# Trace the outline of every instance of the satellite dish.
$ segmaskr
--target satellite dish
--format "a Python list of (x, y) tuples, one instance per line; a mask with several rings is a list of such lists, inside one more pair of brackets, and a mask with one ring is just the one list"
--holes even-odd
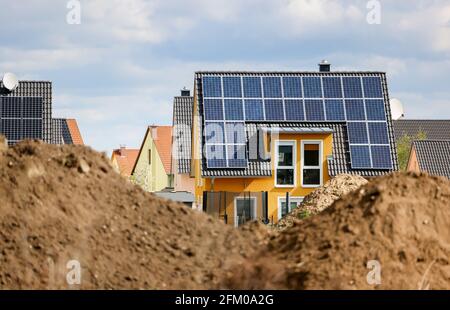
[(10, 73), (5, 73), (2, 80), (3, 84), (3, 87), (10, 91), (14, 91), (19, 85), (19, 82), (17, 78), (14, 74)]
[(393, 120), (397, 120), (403, 117), (404, 117), (404, 110), (402, 102), (399, 100), (394, 98), (390, 100), (390, 105), (392, 117)]

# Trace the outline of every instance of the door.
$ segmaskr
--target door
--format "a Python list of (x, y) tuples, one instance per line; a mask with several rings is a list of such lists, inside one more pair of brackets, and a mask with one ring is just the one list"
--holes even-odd
[(235, 227), (237, 227), (249, 221), (255, 220), (256, 218), (256, 198), (254, 197), (247, 198), (243, 197), (237, 197), (235, 200)]

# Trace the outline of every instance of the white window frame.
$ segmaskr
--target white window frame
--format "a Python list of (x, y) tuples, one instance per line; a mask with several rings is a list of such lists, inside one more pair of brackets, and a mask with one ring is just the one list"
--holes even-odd
[[(275, 142), (274, 159), (274, 183), (276, 188), (292, 188), (296, 187), (297, 181), (297, 141), (295, 140), (276, 140)], [(292, 146), (293, 150), (293, 162), (291, 167), (289, 166), (278, 166), (279, 150), (279, 146)], [(278, 184), (277, 181), (277, 170), (280, 169), (294, 169), (293, 173), (294, 177), (293, 180), (293, 184)]]
[[(279, 221), (282, 217), (281, 212), (282, 208), (281, 207), (281, 203), (286, 201), (286, 197), (284, 196), (279, 196), (278, 199), (278, 212), (277, 210), (278, 219)], [(299, 203), (303, 202), (304, 198), (303, 196), (293, 196), (288, 198), (290, 202), (294, 201), (298, 201), (296, 202)], [(293, 210), (289, 210), (290, 207), (288, 206), (289, 213)]]
[[(315, 188), (319, 187), (323, 185), (323, 140), (302, 140), (301, 143), (301, 183), (303, 188)], [(319, 166), (304, 166), (304, 157), (305, 144), (315, 144), (319, 145)], [(304, 169), (320, 169), (320, 184), (316, 185), (304, 184), (303, 173)]]
[(239, 196), (234, 198), (234, 226), (237, 228), (239, 224), (238, 222), (237, 209), (237, 201), (240, 200), (251, 200), (251, 208), (254, 215), (254, 217), (250, 220), (256, 220), (257, 218), (257, 204), (256, 197), (249, 197)]

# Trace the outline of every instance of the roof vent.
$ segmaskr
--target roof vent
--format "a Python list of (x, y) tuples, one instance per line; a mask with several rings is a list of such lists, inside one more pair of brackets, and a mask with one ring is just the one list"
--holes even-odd
[(181, 96), (185, 97), (189, 97), (190, 95), (190, 89), (189, 91), (186, 87), (182, 87), (184, 88), (181, 90)]
[(319, 71), (322, 72), (330, 72), (331, 70), (331, 64), (326, 60), (322, 60), (319, 64)]

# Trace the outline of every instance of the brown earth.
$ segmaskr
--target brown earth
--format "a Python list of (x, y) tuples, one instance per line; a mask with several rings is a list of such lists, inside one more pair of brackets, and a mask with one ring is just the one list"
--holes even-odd
[[(54, 146), (27, 140), (9, 149), (0, 142), (0, 289), (43, 288), (121, 289), (128, 288), (163, 289), (256, 288), (357, 288), (413, 288), (450, 288), (450, 180), (423, 175), (398, 174), (376, 179), (338, 200), (319, 215), (312, 216), (281, 232), (268, 231), (259, 224), (251, 223), (238, 230), (182, 205), (165, 201), (141, 190), (114, 172), (105, 156), (81, 146)], [(76, 259), (81, 263), (82, 271), (81, 285), (69, 286), (66, 281), (67, 262)], [(369, 286), (366, 281), (368, 260), (378, 260), (381, 265), (381, 285)]]
[(259, 233), (258, 225), (252, 225), (244, 231), (238, 231), (199, 212), (190, 210), (180, 204), (171, 203), (158, 198), (129, 183), (112, 170), (106, 157), (87, 148), (76, 146), (55, 146), (27, 141), (8, 149), (0, 142), (0, 289), (69, 288), (66, 279), (68, 260), (79, 260), (82, 269), (81, 288), (103, 288), (190, 289), (209, 288), (215, 285), (228, 264), (251, 254), (264, 234), (264, 229)]
[(283, 230), (289, 227), (293, 226), (294, 221), (303, 219), (312, 215), (318, 214), (333, 204), (333, 202), (345, 195), (359, 188), (369, 181), (358, 175), (342, 174), (333, 178), (327, 182), (321, 187), (315, 190), (304, 198), (301, 204), (295, 209), (280, 220), (274, 227), (276, 230)]
[[(363, 186), (357, 191), (349, 194), (336, 202), (322, 213), (302, 221), (295, 222), (294, 226), (272, 237), (269, 243), (253, 256), (231, 269), (221, 287), (249, 289), (275, 288), (282, 289), (450, 289), (450, 181), (445, 178), (430, 177), (424, 174), (398, 174), (378, 178)], [(372, 260), (377, 260), (381, 268), (381, 285), (368, 285), (367, 274), (374, 268), (367, 269), (367, 263)], [(374, 279), (372, 272), (368, 278)]]

